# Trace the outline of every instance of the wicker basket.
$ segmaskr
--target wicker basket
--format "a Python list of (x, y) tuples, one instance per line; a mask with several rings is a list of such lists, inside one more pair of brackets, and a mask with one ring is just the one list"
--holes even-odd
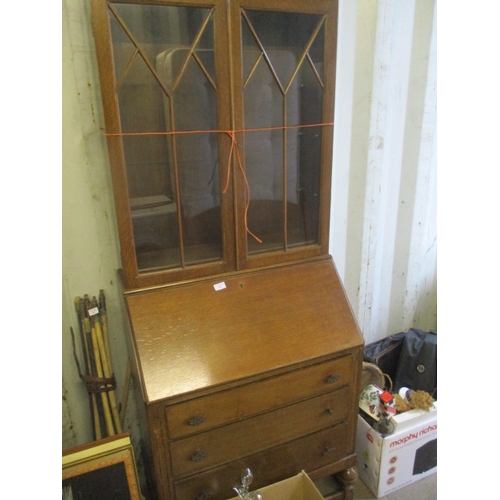
[(379, 367), (374, 364), (367, 362), (363, 362), (362, 365), (361, 381), (360, 388), (360, 393), (367, 385), (372, 384), (383, 389), (390, 391), (392, 391), (392, 381), (390, 377), (386, 374), (381, 371)]

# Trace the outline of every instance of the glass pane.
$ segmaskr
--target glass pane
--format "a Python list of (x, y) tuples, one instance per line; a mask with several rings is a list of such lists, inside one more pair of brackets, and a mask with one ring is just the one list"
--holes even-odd
[[(282, 94), (266, 62), (262, 58), (245, 88), (244, 96), (245, 118), (245, 128), (251, 129), (255, 128), (264, 129), (245, 133), (245, 170), (250, 189), (248, 220), (249, 229), (257, 236), (264, 241), (261, 245), (252, 238), (248, 240), (249, 250), (253, 251), (283, 248), (283, 129), (272, 130), (273, 127), (281, 126), (283, 122), (283, 101)], [(248, 55), (253, 59), (253, 51)], [(272, 237), (262, 238), (264, 234)]]
[[(299, 195), (296, 206), (288, 212), (289, 245), (312, 244), (318, 242), (319, 220), (319, 199), (320, 177), (321, 145), (322, 127), (305, 127), (293, 131), (299, 133), (298, 141), (300, 145), (298, 156), (298, 163), (300, 167), (298, 171), (297, 187)], [(300, 82), (300, 122), (305, 125), (314, 125), (322, 122), (322, 102), (323, 90), (311, 68), (308, 64), (303, 64), (297, 77)]]
[(301, 125), (314, 125), (322, 123), (323, 84), (323, 16), (317, 15), (277, 12), (244, 11), (242, 15), (244, 119), (244, 129), (260, 129), (245, 132), (245, 171), (250, 187), (247, 221), (249, 230), (260, 239), (261, 244), (249, 234), (247, 238), (248, 254), (272, 250), (286, 250), (292, 247), (318, 243), (321, 127), (301, 127)]
[(315, 37), (310, 50), (309, 50), (308, 54), (311, 60), (311, 66), (318, 74), (321, 80), (323, 80), (323, 59), (324, 37), (324, 27), (323, 25)]
[(249, 28), (248, 24), (244, 22), (242, 25), (242, 35), (244, 50), (243, 58), (242, 62), (243, 72), (243, 81), (246, 81), (249, 77), (252, 70), (258, 62), (260, 57), (262, 56), (262, 52), (259, 47), (256, 39), (252, 35)]
[(123, 137), (123, 142), (138, 266), (140, 271), (176, 267), (183, 267), (222, 258), (222, 240), (219, 187), (219, 171), (217, 134), (208, 131), (217, 129), (213, 18), (211, 9), (153, 5), (111, 4), (110, 20), (122, 132), (128, 134)]

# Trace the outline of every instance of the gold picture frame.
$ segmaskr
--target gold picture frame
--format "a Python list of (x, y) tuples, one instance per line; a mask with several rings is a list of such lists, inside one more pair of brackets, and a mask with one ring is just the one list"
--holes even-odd
[(105, 498), (109, 500), (142, 500), (132, 444), (128, 432), (63, 451), (62, 458), (62, 487), (63, 499), (101, 500)]

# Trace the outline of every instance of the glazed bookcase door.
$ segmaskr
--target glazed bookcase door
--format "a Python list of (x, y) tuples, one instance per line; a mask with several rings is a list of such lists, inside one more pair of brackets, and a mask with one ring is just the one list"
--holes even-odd
[(337, 1), (275, 0), (187, 0), (176, 2), (161, 0), (91, 0), (93, 28), (99, 68), (107, 137), (126, 289), (141, 288), (327, 255), (331, 174), (337, 14)]
[(234, 268), (234, 245), (232, 187), (223, 185), (231, 141), (221, 130), (230, 130), (228, 54), (226, 2), (216, 1), (183, 2), (175, 5), (165, 2), (122, 2), (93, 0), (93, 24), (99, 63), (108, 141), (126, 286), (132, 288), (223, 272)]
[(313, 257), (327, 254), (332, 152), (337, 13), (336, 2), (244, 0), (231, 2), (231, 19), (236, 31), (232, 48), (234, 92), (235, 129), (243, 131), (238, 137), (240, 168), (235, 170), (238, 176), (238, 221), (245, 231), (238, 231), (238, 262), (241, 268), (253, 268)]

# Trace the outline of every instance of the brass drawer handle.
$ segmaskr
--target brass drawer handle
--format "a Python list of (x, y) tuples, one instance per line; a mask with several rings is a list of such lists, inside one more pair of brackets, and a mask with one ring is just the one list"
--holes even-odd
[(204, 421), (205, 423), (206, 417), (203, 415), (196, 415), (189, 419), (187, 423), (190, 426), (196, 426), (202, 424)]
[(338, 374), (330, 374), (326, 379), (326, 383), (333, 383), (340, 379), (340, 375)]
[(336, 449), (335, 447), (331, 446), (326, 446), (324, 451), (323, 456), (327, 456), (332, 454)]
[(202, 460), (206, 458), (206, 452), (202, 450), (197, 450), (191, 457), (191, 461), (197, 462)]

